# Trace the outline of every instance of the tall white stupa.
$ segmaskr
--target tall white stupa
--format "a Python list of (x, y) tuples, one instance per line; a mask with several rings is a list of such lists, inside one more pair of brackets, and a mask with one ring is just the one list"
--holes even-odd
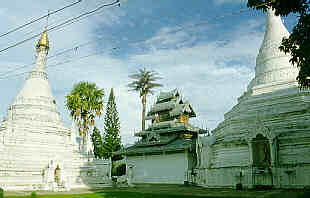
[(17, 95), (9, 107), (7, 114), (2, 122), (0, 130), (0, 186), (6, 190), (66, 190), (77, 187), (88, 187), (89, 181), (88, 176), (104, 174), (108, 176), (109, 168), (107, 163), (99, 162), (96, 167), (89, 157), (79, 150), (79, 146), (76, 143), (75, 134), (70, 133), (75, 132), (65, 127), (59, 113), (56, 101), (53, 97), (46, 70), (46, 58), (50, 47), (46, 29), (42, 34), (36, 46), (37, 55), (35, 66), (29, 74), (21, 90)]
[(292, 57), (288, 54), (286, 54), (279, 49), (283, 37), (288, 38), (290, 34), (282, 22), (280, 16), (275, 16), (273, 9), (267, 9), (266, 29), (264, 39), (261, 45), (259, 52), (256, 59), (255, 76), (248, 87), (248, 89), (252, 90), (254, 95), (261, 93), (265, 93), (284, 88), (292, 87), (296, 87), (297, 83), (296, 78), (298, 74), (298, 68), (293, 66), (289, 61)]
[(299, 90), (296, 78), (299, 70), (289, 62), (291, 56), (282, 52), (279, 49), (283, 37), (288, 37), (289, 33), (283, 24), (280, 16), (275, 16), (274, 11), (270, 7), (267, 11), (265, 36), (256, 59), (255, 77), (249, 85), (247, 90), (242, 96), (238, 98), (238, 102), (229, 112), (224, 115), (224, 121), (219, 124), (213, 131), (213, 135), (217, 140), (211, 144), (205, 141), (203, 153), (202, 153), (204, 161), (200, 167), (197, 175), (200, 185), (212, 187), (231, 187), (235, 188), (237, 184), (246, 188), (254, 188), (258, 187), (269, 188), (303, 188), (310, 185), (310, 137), (310, 90)]

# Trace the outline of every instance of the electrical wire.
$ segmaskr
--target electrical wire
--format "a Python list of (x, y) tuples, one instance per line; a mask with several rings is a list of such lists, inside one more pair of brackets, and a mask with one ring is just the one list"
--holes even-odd
[[(90, 54), (82, 56), (69, 60), (57, 63), (52, 65), (46, 66), (46, 68), (51, 68), (55, 67), (69, 63), (78, 61), (79, 60), (87, 58), (93, 56), (101, 54), (105, 52), (106, 51), (102, 51), (100, 52), (90, 53)], [(9, 79), (9, 78), (21, 76), (25, 74), (32, 73), (30, 72), (24, 72), (16, 74), (15, 74), (3, 77), (0, 77), (0, 81), (1, 80)], [(118, 47), (114, 47), (108, 50), (109, 51), (115, 50), (120, 48), (118, 48)]]
[[(238, 14), (249, 10), (249, 8), (245, 8), (247, 9), (242, 9), (234, 11), (231, 12), (224, 15), (217, 16), (212, 18), (213, 19), (206, 20), (199, 23), (188, 26), (183, 27), (176, 30), (173, 30), (165, 33), (171, 33), (179, 31), (184, 29), (193, 27), (208, 23), (222, 18), (236, 14)], [(76, 50), (82, 47), (90, 44), (99, 40), (103, 39), (103, 37), (99, 38), (97, 38), (96, 41), (90, 41), (76, 46), (62, 51), (63, 52), (56, 53), (55, 55), (48, 57), (47, 58), (47, 59), (56, 57), (64, 54), (71, 51)], [(7, 74), (24, 68), (36, 64), (34, 63), (25, 65), (22, 66), (4, 73), (0, 74), (0, 79), (0, 80), (12, 77), (17, 75), (17, 76), (28, 73), (30, 72), (24, 72), (19, 74), (6, 76)], [(144, 39), (142, 40), (136, 40), (133, 42), (130, 43), (139, 43), (143, 41), (147, 41)], [(264, 3), (262, 4), (255, 7), (258, 7), (270, 4), (268, 3)], [(115, 1), (116, 2), (111, 3), (112, 5), (117, 3), (118, 2), (119, 4), (119, 0)], [(111, 49), (116, 49), (121, 47), (115, 47)], [(4, 77), (1, 77), (1, 76), (5, 76)], [(94, 13), (91, 11), (90, 11), (90, 12)], [(99, 53), (94, 53), (97, 54)], [(89, 56), (88, 54), (87, 57)]]
[(16, 31), (21, 29), (25, 27), (30, 25), (31, 24), (41, 20), (47, 17), (49, 17), (49, 16), (59, 12), (65, 9), (73, 6), (83, 1), (81, 0), (79, 0), (73, 3), (63, 7), (57, 10), (51, 12), (47, 14), (36, 19), (31, 20), (31, 21), (17, 27), (7, 32), (0, 35), (0, 38), (5, 36)]
[[(222, 15), (218, 15), (209, 19), (205, 20), (202, 21), (198, 23), (192, 24), (177, 28), (173, 30), (167, 31), (165, 31), (165, 34), (170, 34), (175, 33), (181, 31), (185, 29), (193, 28), (202, 25), (204, 25), (217, 20), (230, 16), (238, 14), (245, 12), (251, 11), (251, 8), (250, 8), (245, 8), (241, 9), (229, 12)], [(268, 3), (259, 4), (261, 5), (253, 6), (252, 8), (256, 8), (264, 6), (268, 5), (267, 6), (271, 4), (270, 2), (266, 2)], [(140, 40), (140, 42), (147, 41), (144, 39), (142, 40)], [(135, 43), (139, 43), (137, 40)]]
[[(120, 5), (120, 4), (119, 0), (117, 0), (111, 3), (102, 5), (93, 10), (89, 11), (79, 15), (78, 16), (67, 20), (61, 23), (50, 28), (48, 28), (45, 30), (50, 32), (64, 27), (64, 26), (72, 24), (86, 18), (86, 16), (90, 15), (102, 9), (102, 8), (115, 5), (115, 4)], [(0, 50), (0, 53), (12, 48), (20, 45), (37, 37), (41, 35), (44, 32), (40, 32), (40, 33), (34, 35), (28, 38), (16, 43), (5, 48)]]
[[(105, 38), (103, 35), (102, 37), (96, 38), (96, 41), (89, 41), (75, 46), (68, 49), (60, 50), (59, 51), (61, 52), (57, 52), (56, 54), (47, 57), (47, 60), (52, 59), (65, 54), (71, 51), (75, 51), (79, 49), (92, 43), (96, 42)], [(33, 63), (20, 66), (11, 70), (5, 72), (0, 74), (0, 77), (6, 76), (6, 75), (19, 70), (26, 68), (35, 64), (35, 62), (33, 62)], [(113, 47), (112, 49), (114, 49)]]
[[(59, 29), (71, 24), (79, 21), (90, 16), (94, 13), (103, 8), (103, 7), (110, 6), (117, 4), (119, 6), (120, 6), (120, 2), (121, 1), (117, 0), (116, 1), (109, 4), (104, 5), (100, 6), (92, 11), (86, 12), (78, 16), (68, 20), (51, 28), (50, 28), (46, 30), (51, 31)], [(168, 31), (165, 33), (175, 33), (179, 31), (183, 30), (187, 28), (190, 28), (209, 23), (209, 22), (213, 21), (229, 16), (237, 14), (248, 11), (251, 9), (249, 8), (246, 8), (234, 11), (233, 11), (223, 15), (216, 16), (210, 19), (203, 21), (199, 23), (182, 27), (174, 30)], [(43, 33), (41, 32), (29, 38), (19, 42), (1, 50), (0, 49), (0, 53), (9, 49), (13, 47), (15, 47), (23, 43), (33, 39), (39, 36)], [(254, 8), (260, 7), (271, 4), (270, 3), (270, 2), (269, 2), (254, 6), (252, 7)], [(140, 41), (144, 41), (146, 40), (142, 40)]]

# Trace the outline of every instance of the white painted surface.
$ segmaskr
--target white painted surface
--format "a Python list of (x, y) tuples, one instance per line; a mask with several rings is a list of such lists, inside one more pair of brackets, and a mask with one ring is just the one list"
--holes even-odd
[[(310, 90), (300, 90), (297, 86), (296, 78), (298, 70), (289, 63), (290, 56), (279, 51), (279, 47), (283, 36), (288, 36), (289, 34), (283, 24), (280, 17), (275, 16), (271, 10), (267, 11), (267, 25), (264, 40), (260, 49), (256, 62), (255, 78), (251, 81), (247, 91), (238, 100), (238, 104), (233, 107), (229, 112), (225, 114), (224, 119), (212, 133), (216, 138), (216, 142), (212, 145), (205, 146), (202, 150), (202, 159), (204, 159), (206, 165), (198, 167), (198, 174), (196, 180), (199, 185), (210, 187), (230, 187), (234, 188), (236, 184), (240, 182), (247, 188), (251, 188), (256, 185), (271, 185), (277, 188), (303, 188), (310, 185), (309, 175), (310, 171), (310, 135), (309, 131), (310, 127)], [(271, 161), (271, 166), (264, 168), (255, 167), (253, 163), (253, 157), (256, 153), (253, 150), (253, 140), (259, 133), (267, 138), (270, 149)]]
[[(35, 66), (29, 75), (22, 89), (9, 107), (8, 112), (1, 124), (0, 131), (0, 186), (6, 190), (53, 190), (57, 191), (64, 190), (69, 190), (70, 188), (93, 187), (105, 185), (110, 185), (110, 175), (109, 175), (111, 164), (109, 160), (94, 160), (80, 151), (80, 147), (76, 142), (76, 137), (73, 130), (67, 129), (60, 118), (56, 102), (52, 95), (45, 67), (47, 50), (44, 46), (40, 46)], [(58, 185), (55, 181), (55, 168), (60, 167), (60, 179)]]
[(276, 90), (296, 85), (296, 77), (298, 73), (297, 67), (293, 67), (289, 61), (291, 57), (290, 55), (280, 51), (279, 48), (281, 44), (283, 37), (289, 37), (289, 33), (283, 24), (281, 20), (280, 16), (275, 16), (274, 11), (268, 8), (267, 13), (267, 20), (265, 35), (256, 60), (255, 77), (252, 81), (248, 87), (248, 89), (252, 89), (254, 95), (262, 93), (267, 93)]
[(149, 155), (141, 156), (128, 156), (127, 160), (127, 164), (133, 167), (132, 170), (132, 183), (160, 183), (179, 184), (183, 184), (186, 179), (185, 175), (188, 168), (188, 159), (186, 153), (178, 153), (174, 154)]

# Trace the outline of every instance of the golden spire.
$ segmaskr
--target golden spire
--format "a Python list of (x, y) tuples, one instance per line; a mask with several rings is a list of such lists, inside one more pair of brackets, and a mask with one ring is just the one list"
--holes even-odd
[(45, 46), (48, 50), (49, 48), (49, 42), (47, 34), (47, 29), (45, 26), (45, 29), (42, 34), (39, 41), (38, 42), (36, 46), (38, 48), (41, 46)]
[(47, 23), (43, 32), (40, 39), (37, 44), (36, 47), (39, 48), (40, 46), (44, 46), (48, 49), (46, 50), (49, 50), (49, 42), (47, 34), (48, 25), (48, 21), (50, 14), (50, 10), (48, 10), (47, 21)]

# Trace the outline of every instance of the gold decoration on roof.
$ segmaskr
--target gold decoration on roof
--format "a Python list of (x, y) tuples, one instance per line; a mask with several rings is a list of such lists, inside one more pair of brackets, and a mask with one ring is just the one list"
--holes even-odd
[(189, 133), (184, 133), (184, 135), (183, 135), (185, 140), (191, 140), (191, 139), (193, 135)]
[(42, 34), (39, 41), (38, 42), (36, 46), (37, 48), (41, 46), (45, 46), (48, 50), (49, 48), (49, 42), (47, 34), (47, 29), (46, 27)]

